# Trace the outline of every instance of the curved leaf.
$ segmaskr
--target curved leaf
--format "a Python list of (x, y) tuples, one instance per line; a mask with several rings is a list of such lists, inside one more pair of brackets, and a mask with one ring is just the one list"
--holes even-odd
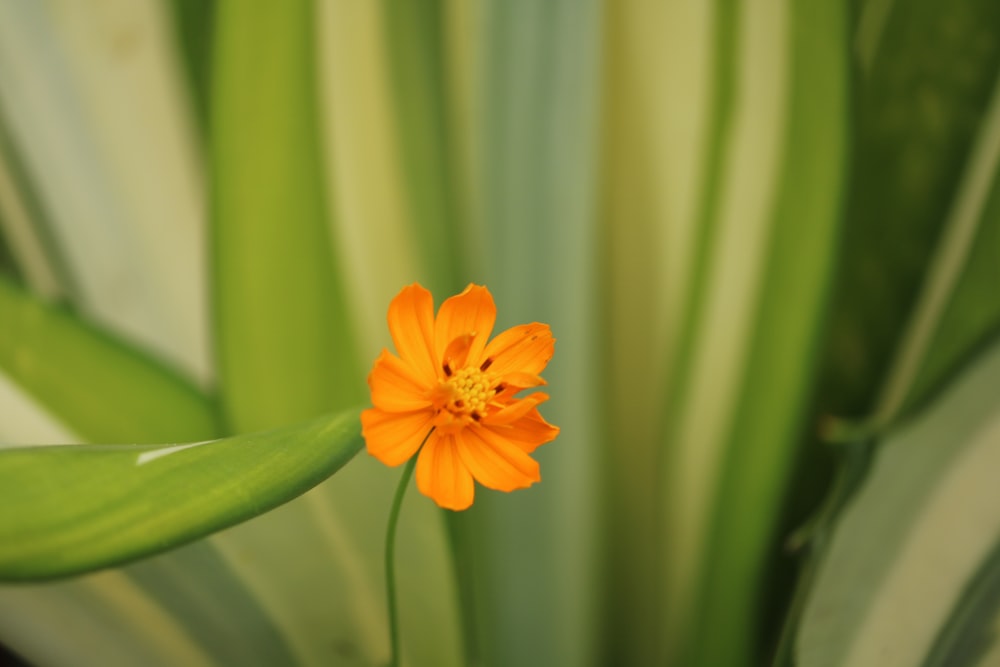
[[(979, 613), (968, 612), (983, 602), (979, 599), (1000, 531), (1000, 487), (996, 483), (996, 471), (1000, 465), (1000, 404), (995, 390), (1000, 379), (1000, 345), (995, 345), (920, 417), (894, 431), (881, 446), (868, 478), (834, 525), (828, 550), (822, 555), (796, 638), (795, 664), (805, 667), (872, 664), (901, 665), (939, 664), (983, 623)], [(992, 613), (988, 603), (981, 612)]]
[(188, 441), (217, 435), (218, 429), (213, 403), (191, 384), (172, 370), (82, 320), (66, 309), (46, 303), (7, 281), (0, 278), (0, 371), (42, 404), (78, 435), (92, 442)]
[(204, 206), (205, 195), (196, 137), (169, 36), (170, 21), (160, 2), (141, 2), (86, 7), (73, 3), (50, 5), (0, 2), (0, 109), (13, 151), (23, 168), (25, 194), (37, 197), (44, 231), (51, 235), (50, 257), (59, 258), (59, 274), (80, 310), (115, 333), (151, 350), (205, 385), (212, 381), (211, 341), (206, 321)]
[(4, 501), (0, 511), (0, 582), (53, 578), (116, 565), (177, 546), (260, 514), (294, 498), (333, 474), (362, 448), (357, 410), (351, 410), (309, 422), (264, 433), (242, 435), (220, 440), (180, 445), (91, 445), (13, 448), (0, 452), (0, 488), (4, 488)]
[(997, 664), (1000, 648), (997, 644), (994, 629), (1000, 619), (1000, 542), (998, 542), (975, 576), (968, 581), (958, 604), (953, 608), (949, 621), (939, 631), (932, 650), (923, 662), (923, 667), (946, 667), (952, 665)]

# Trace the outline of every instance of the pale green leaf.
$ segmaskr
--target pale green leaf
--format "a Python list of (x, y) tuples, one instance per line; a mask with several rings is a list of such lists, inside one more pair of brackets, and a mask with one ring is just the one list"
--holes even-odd
[(0, 252), (0, 262), (5, 262), (7, 266), (2, 266), (3, 272), (26, 284), (35, 292), (50, 299), (65, 293), (68, 283), (65, 274), (65, 267), (53, 251), (52, 239), (46, 234), (42, 216), (35, 193), (31, 191), (23, 165), (19, 160), (6, 128), (0, 118), (0, 245), (4, 246)]
[(495, 295), (498, 308), (497, 330), (529, 321), (549, 322), (558, 341), (555, 354), (544, 375), (552, 392), (541, 413), (562, 429), (559, 438), (537, 450), (543, 481), (529, 489), (508, 495), (479, 490), (475, 506), (461, 518), (473, 542), (472, 563), (480, 575), (476, 592), (481, 595), (482, 662), (499, 665), (585, 665), (600, 661), (598, 550), (598, 433), (596, 402), (599, 371), (595, 363), (598, 282), (591, 263), (598, 254), (598, 209), (593, 185), (598, 175), (600, 113), (601, 5), (593, 1), (534, 2), (490, 1), (468, 10), (469, 52), (457, 51), (452, 57), (469, 59), (473, 100), (472, 135), (463, 142), (472, 147), (473, 238), (482, 240), (483, 255), (473, 257), (469, 279), (486, 282)]
[[(948, 641), (942, 633), (946, 627), (951, 635), (960, 634), (962, 624), (953, 622), (982, 590), (971, 585), (993, 558), (1000, 529), (1000, 487), (996, 483), (996, 470), (1000, 468), (1000, 406), (995, 389), (1000, 381), (1000, 347), (994, 345), (922, 414), (891, 432), (879, 448), (870, 475), (834, 525), (829, 547), (820, 557), (818, 572), (804, 611), (795, 646), (796, 663), (803, 667), (873, 665), (888, 667), (921, 665), (936, 651), (948, 653)], [(943, 638), (935, 649), (935, 638)], [(968, 620), (977, 623), (975, 613)]]
[(923, 662), (923, 667), (946, 667), (960, 665), (980, 665), (984, 667), (997, 664), (997, 659), (1000, 655), (1000, 644), (997, 640), (996, 629), (1000, 620), (1000, 542), (998, 542), (988, 557), (983, 560), (978, 572), (967, 580), (959, 601), (953, 608), (947, 622), (937, 633), (933, 647)]
[(58, 278), (67, 280), (76, 305), (91, 319), (170, 362), (206, 385), (212, 378), (205, 284), (204, 183), (191, 112), (174, 55), (169, 17), (161, 2), (111, 2), (90, 7), (74, 3), (0, 2), (0, 114), (49, 231), (54, 253), (64, 265)]
[(599, 357), (608, 384), (629, 390), (607, 392), (608, 433), (628, 447), (615, 447), (604, 463), (606, 517), (603, 528), (609, 569), (618, 573), (604, 600), (608, 655), (629, 665), (653, 661), (657, 643), (663, 636), (663, 622), (656, 612), (659, 600), (647, 592), (663, 568), (656, 540), (647, 527), (656, 520), (656, 489), (651, 475), (661, 455), (662, 414), (668, 381), (677, 365), (676, 345), (688, 304), (694, 244), (700, 237), (696, 217), (708, 143), (718, 141), (708, 128), (719, 114), (708, 113), (712, 89), (721, 85), (708, 55), (713, 48), (713, 3), (610, 3), (606, 8), (607, 37), (605, 57), (604, 172), (601, 191), (606, 200), (603, 237), (606, 287), (599, 293), (603, 312), (603, 352)]
[(5, 416), (0, 422), (0, 444), (0, 448), (17, 444), (71, 444), (80, 442), (81, 438), (58, 419), (34, 398), (25, 392), (21, 386), (11, 380), (6, 373), (0, 370), (0, 410)]
[[(202, 540), (123, 567), (57, 581), (19, 582), (0, 587), (0, 630), (4, 642), (33, 665), (53, 665), (111, 667), (202, 665), (261, 667), (295, 664), (295, 660), (269, 614), (208, 540)], [(253, 627), (252, 641), (247, 641), (246, 627)]]
[(426, 280), (419, 253), (418, 231), (412, 224), (396, 132), (382, 5), (375, 2), (356, 3), (325, 0), (318, 5), (319, 34), (318, 57), (327, 168), (326, 183), (328, 192), (337, 192), (330, 224), (341, 247), (343, 274), (353, 277), (349, 297), (361, 358), (374, 359), (382, 348), (391, 343), (386, 324), (385, 306), (403, 285)]

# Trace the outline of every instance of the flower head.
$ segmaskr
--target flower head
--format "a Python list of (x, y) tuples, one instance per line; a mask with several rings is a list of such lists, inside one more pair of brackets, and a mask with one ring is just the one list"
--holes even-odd
[(473, 504), (474, 479), (487, 488), (506, 491), (527, 487), (540, 479), (538, 463), (529, 456), (538, 446), (554, 439), (560, 430), (544, 421), (536, 407), (549, 397), (540, 391), (519, 398), (520, 391), (546, 384), (539, 375), (552, 356), (555, 342), (548, 325), (536, 323), (512, 327), (489, 341), (497, 311), (487, 288), (470, 284), (462, 293), (445, 300), (434, 318), (432, 295), (420, 285), (414, 284), (404, 288), (389, 304), (388, 323), (398, 356), (383, 349), (368, 379), (374, 407), (361, 413), (363, 432), (368, 452), (390, 467), (402, 464), (420, 451), (416, 466), (417, 488), (443, 508), (462, 510)]

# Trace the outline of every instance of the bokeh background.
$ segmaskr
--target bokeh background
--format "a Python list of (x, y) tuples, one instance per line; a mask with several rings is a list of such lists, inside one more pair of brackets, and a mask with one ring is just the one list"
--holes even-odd
[[(550, 323), (558, 340), (544, 413), (563, 433), (537, 452), (544, 482), (510, 495), (479, 489), (472, 510), (444, 513), (414, 491), (406, 499), (399, 538), (403, 645), (407, 665), (551, 665), (972, 664), (989, 658), (988, 629), (997, 612), (994, 509), (975, 519), (976, 544), (929, 560), (877, 526), (852, 533), (850, 507), (894, 507), (884, 522), (929, 529), (939, 542), (967, 545), (946, 531), (996, 500), (961, 471), (943, 522), (931, 517), (945, 450), (958, 459), (980, 441), (957, 425), (994, 423), (997, 369), (983, 362), (1000, 327), (1000, 218), (998, 212), (1000, 8), (986, 0), (730, 1), (469, 0), (393, 1), (0, 0), (0, 441), (10, 444), (183, 442), (272, 428), (365, 403), (365, 373), (388, 338), (385, 309), (400, 287), (419, 280), (441, 300), (475, 281), (492, 289), (502, 327), (535, 320)], [(378, 665), (389, 660), (380, 553), (396, 472), (361, 454), (327, 482), (281, 509), (158, 557), (67, 581), (0, 587), (0, 644), (31, 665)], [(910, 592), (929, 570), (952, 573), (918, 629), (892, 621), (926, 601), (871, 594), (915, 568)], [(924, 470), (901, 481), (872, 473), (886, 442), (927, 440), (927, 453), (901, 457)], [(45, 337), (26, 340), (15, 324), (26, 303), (69, 316)], [(966, 381), (983, 403), (940, 403), (939, 397)], [(73, 348), (79, 330), (108, 343), (97, 351)]]

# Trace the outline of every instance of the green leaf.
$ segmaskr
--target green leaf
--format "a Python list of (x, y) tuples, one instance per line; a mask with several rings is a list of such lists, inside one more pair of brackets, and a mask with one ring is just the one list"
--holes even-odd
[(463, 235), (467, 227), (459, 224), (457, 195), (458, 175), (453, 165), (457, 154), (455, 144), (458, 134), (448, 132), (451, 126), (446, 64), (444, 59), (446, 22), (443, 3), (417, 3), (384, 1), (386, 36), (385, 42), (391, 65), (395, 111), (401, 146), (401, 166), (406, 178), (414, 225), (419, 231), (417, 238), (432, 292), (455, 291), (461, 288), (461, 269), (468, 264), (467, 252), (469, 248)]
[(932, 325), (933, 337), (928, 340), (926, 353), (907, 393), (908, 408), (917, 405), (931, 395), (963, 364), (971, 359), (1000, 327), (1000, 300), (995, 291), (1000, 282), (1000, 171), (997, 167), (1000, 154), (1000, 86), (998, 86), (980, 137), (980, 145), (987, 156), (984, 166), (974, 165), (980, 173), (970, 177), (970, 181), (986, 179), (986, 183), (977, 184), (988, 189), (977, 194), (982, 201), (972, 204), (973, 210), (967, 215), (976, 216), (976, 224), (965, 242), (964, 252), (958, 259), (950, 290)]
[[(302, 0), (279, 3), (236, 0), (219, 4), (215, 19), (211, 146), (213, 178), (214, 313), (223, 406), (231, 428), (242, 430), (270, 427), (358, 401), (364, 384), (352, 333), (355, 324), (345, 300), (339, 255), (331, 239), (323, 152), (325, 133), (318, 113), (316, 19), (324, 21), (321, 34), (333, 39), (329, 23), (343, 12)], [(381, 558), (384, 529), (396, 473), (366, 456), (302, 499), (212, 540), (275, 621), (299, 663), (383, 663), (388, 653)], [(399, 535), (402, 651), (413, 664), (461, 665), (461, 635), (455, 603), (453, 573), (440, 510), (424, 498), (405, 508)], [(354, 137), (355, 142), (326, 149), (345, 169), (364, 158), (365, 143)], [(378, 262), (393, 261), (408, 253), (394, 251), (377, 254)], [(296, 568), (286, 567), (292, 543), (296, 552)], [(378, 165), (364, 164), (361, 174), (379, 174)], [(358, 225), (370, 222), (357, 212), (348, 222)], [(366, 182), (363, 200), (380, 186)], [(350, 178), (329, 181), (350, 188)], [(382, 322), (387, 302), (376, 305)], [(388, 243), (403, 242), (390, 233)]]
[(114, 443), (193, 440), (218, 435), (214, 405), (189, 382), (166, 367), (95, 328), (64, 308), (46, 303), (0, 278), (0, 370), (35, 398), (77, 434), (90, 441)]
[(754, 665), (760, 648), (757, 610), (771, 545), (778, 527), (780, 507), (805, 424), (835, 264), (841, 217), (840, 204), (846, 159), (847, 68), (843, 56), (846, 16), (838, 4), (795, 1), (753, 12), (746, 3), (735, 11), (736, 28), (719, 36), (735, 40), (733, 84), (741, 102), (728, 109), (730, 128), (714, 186), (714, 229), (695, 285), (705, 289), (692, 297), (692, 312), (678, 358), (684, 360), (666, 418), (668, 448), (661, 467), (664, 543), (667, 655), (679, 665)]
[[(1000, 656), (1000, 644), (997, 640), (995, 629), (1000, 618), (1000, 539), (989, 557), (985, 559), (976, 574), (968, 579), (959, 601), (952, 609), (949, 620), (939, 631), (932, 648), (923, 663), (923, 667), (943, 667), (979, 664), (985, 666), (995, 664)], [(976, 662), (976, 658), (981, 658), (992, 653), (992, 661), (986, 659)]]
[(487, 253), (470, 265), (495, 294), (498, 308), (497, 330), (524, 322), (549, 322), (558, 340), (555, 355), (543, 374), (553, 390), (541, 413), (562, 429), (559, 439), (537, 451), (544, 482), (510, 495), (480, 491), (474, 506), (460, 517), (475, 550), (471, 561), (478, 572), (482, 662), (499, 665), (586, 665), (600, 658), (598, 562), (598, 476), (593, 467), (599, 455), (596, 397), (601, 382), (594, 361), (598, 348), (593, 326), (598, 319), (593, 259), (597, 254), (597, 200), (592, 190), (599, 164), (601, 4), (595, 1), (547, 2), (492, 0), (468, 9), (469, 52), (455, 56), (471, 59), (475, 95), (472, 144), (476, 224)]
[(1000, 196), (998, 164), (1000, 153), (1000, 96), (997, 85), (1000, 49), (991, 32), (999, 16), (995, 3), (967, 0), (943, 9), (935, 2), (867, 3), (861, 14), (856, 38), (859, 58), (858, 99), (852, 186), (843, 266), (829, 341), (822, 409), (867, 418), (860, 423), (841, 422), (833, 437), (861, 440), (846, 449), (839, 482), (831, 492), (826, 508), (810, 529), (813, 551), (805, 565), (781, 651), (785, 661), (818, 567), (825, 557), (830, 527), (868, 474), (874, 434), (899, 421), (917, 415), (959, 371), (978, 356), (1000, 325), (1000, 300), (996, 299)]
[(695, 241), (701, 239), (706, 226), (695, 220), (702, 177), (710, 150), (716, 160), (726, 114), (712, 112), (712, 88), (723, 90), (729, 64), (724, 57), (707, 57), (714, 50), (712, 19), (724, 22), (707, 3), (610, 3), (604, 10), (608, 27), (605, 52), (604, 173), (602, 193), (606, 202), (601, 240), (605, 267), (602, 300), (603, 343), (599, 359), (609, 386), (629, 388), (605, 392), (608, 420), (605, 436), (609, 442), (628, 442), (602, 460), (605, 547), (608, 571), (617, 572), (613, 585), (605, 585), (606, 662), (641, 664), (656, 662), (656, 644), (663, 636), (663, 622), (656, 612), (659, 600), (648, 590), (663, 568), (655, 536), (648, 528), (656, 517), (656, 486), (650, 476), (661, 456), (662, 415), (668, 381), (677, 365), (675, 342), (685, 320)]
[(242, 435), (220, 440), (179, 445), (84, 445), (14, 448), (0, 451), (0, 488), (4, 488), (4, 502), (0, 510), (0, 580), (18, 581), (54, 578), (117, 565), (178, 546), (255, 516), (289, 501), (330, 476), (352, 458), (362, 446), (357, 410), (270, 432)]
[(328, 230), (322, 147), (318, 110), (313, 4), (302, 0), (280, 3), (239, 1), (221, 2), (216, 18), (211, 147), (214, 201), (212, 215), (215, 324), (222, 402), (231, 427), (236, 431), (256, 430), (314, 416), (359, 401), (362, 377), (356, 363), (342, 287), (335, 271), (333, 244)]
[(414, 226), (397, 134), (395, 112), (386, 55), (389, 50), (381, 3), (326, 2), (318, 4), (318, 63), (324, 125), (327, 191), (336, 193), (331, 224), (342, 253), (343, 275), (351, 277), (350, 299), (360, 358), (373, 359), (391, 342), (386, 325), (386, 305), (402, 286), (418, 280), (430, 284), (427, 280), (431, 268), (420, 258), (422, 230)]
[[(16, 160), (24, 168), (20, 196), (29, 207), (35, 235), (42, 235), (49, 260), (58, 260), (58, 279), (81, 312), (117, 335), (140, 345), (206, 385), (212, 380), (205, 283), (204, 185), (188, 100), (180, 92), (178, 59), (170, 49), (169, 18), (160, 3), (151, 2), (118, 7), (42, 6), (36, 3), (0, 3), (0, 109)], [(108, 53), (125, 53), (128, 66), (112, 67)]]
[(203, 135), (207, 134), (208, 114), (208, 107), (210, 99), (210, 57), (215, 4), (203, 2), (199, 0), (168, 0), (166, 3), (172, 15), (174, 27), (173, 33), (183, 64), (193, 106)]
[(13, 275), (36, 292), (48, 297), (53, 297), (66, 291), (69, 283), (65, 274), (66, 267), (54, 251), (54, 244), (47, 230), (36, 193), (32, 189), (23, 164), (11, 139), (8, 129), (0, 117), (0, 237), (11, 264), (6, 272)]
[(996, 483), (996, 471), (1000, 466), (1000, 406), (995, 388), (1000, 384), (1000, 344), (995, 343), (923, 413), (891, 432), (881, 444), (868, 478), (835, 523), (828, 548), (820, 556), (815, 583), (807, 599), (795, 644), (795, 664), (806, 667), (872, 664), (886, 665), (961, 664), (946, 660), (953, 650), (961, 651), (966, 639), (974, 638), (988, 621), (982, 617), (995, 615), (995, 594), (980, 586), (995, 578), (997, 540), (1000, 536), (1000, 487)]
[(998, 194), (995, 188), (1000, 176), (1000, 87), (996, 86), (971, 148), (938, 242), (906, 326), (903, 331), (873, 414), (867, 422), (877, 429), (925, 400), (940, 383), (1000, 322), (1000, 302), (993, 293), (998, 273), (996, 260), (1000, 258), (1000, 247), (996, 243), (1000, 224), (990, 207), (995, 207)]
[(971, 165), (1000, 64), (1000, 42), (993, 37), (1000, 18), (1000, 5), (989, 0), (964, 0), (946, 5), (930, 0), (906, 2), (865, 2), (855, 37), (860, 61), (855, 79), (855, 119), (851, 140), (851, 180), (846, 211), (843, 247), (844, 267), (839, 274), (825, 366), (826, 383), (824, 405), (834, 414), (859, 418), (868, 417), (891, 369), (934, 256), (942, 245), (950, 214)]

